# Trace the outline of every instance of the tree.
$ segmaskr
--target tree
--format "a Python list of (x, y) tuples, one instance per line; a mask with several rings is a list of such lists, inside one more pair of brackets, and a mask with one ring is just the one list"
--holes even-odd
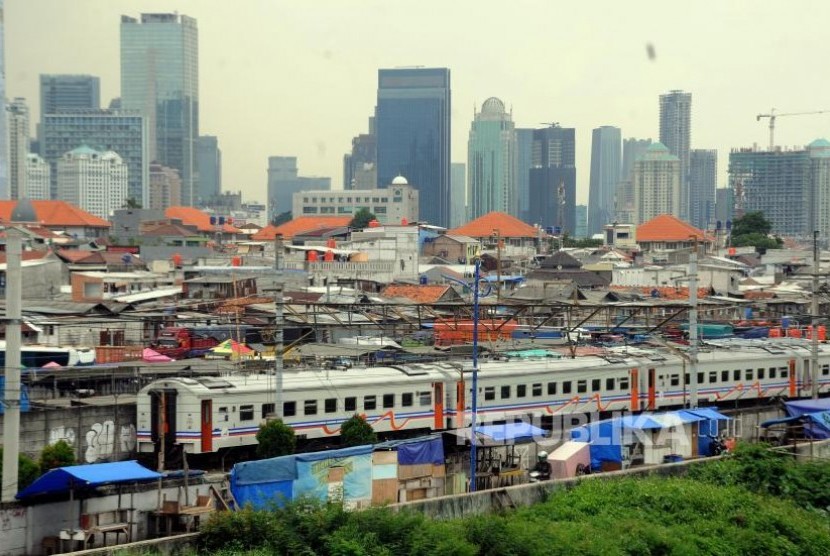
[(366, 228), (372, 220), (376, 220), (376, 216), (370, 212), (368, 208), (364, 207), (358, 210), (355, 214), (349, 225), (350, 227), (355, 228)]
[(745, 235), (755, 233), (767, 235), (772, 231), (772, 224), (764, 216), (763, 212), (759, 211), (747, 213), (733, 221), (731, 233), (732, 237)]
[[(40, 470), (38, 465), (33, 459), (22, 453), (20, 453), (18, 457), (18, 491), (22, 490), (31, 484), (36, 479), (40, 476)], [(0, 445), (0, 482), (2, 479), (3, 451), (3, 447)]]
[(54, 444), (45, 446), (41, 453), (39, 463), (41, 472), (45, 473), (49, 470), (65, 466), (74, 465), (76, 462), (74, 450), (66, 441), (61, 439)]
[(347, 446), (356, 446), (369, 444), (373, 444), (377, 442), (377, 436), (373, 428), (367, 421), (366, 417), (356, 414), (343, 423), (340, 434), (342, 443)]
[(141, 209), (142, 205), (139, 201), (134, 198), (127, 198), (122, 208), (131, 209)]
[(285, 212), (281, 213), (274, 217), (270, 223), (274, 226), (279, 226), (292, 220), (292, 214), (289, 210)]
[(279, 419), (268, 422), (260, 427), (256, 437), (258, 443), (257, 450), (257, 455), (262, 458), (268, 458), (277, 457), (294, 453), (296, 445), (296, 438), (294, 430), (289, 426), (284, 424), (282, 420)]

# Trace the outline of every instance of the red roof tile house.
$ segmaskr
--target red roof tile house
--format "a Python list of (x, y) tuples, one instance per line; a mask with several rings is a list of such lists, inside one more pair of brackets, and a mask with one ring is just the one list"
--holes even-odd
[(638, 226), (636, 231), (637, 241), (643, 253), (653, 253), (681, 250), (690, 250), (696, 243), (701, 253), (708, 252), (714, 245), (715, 239), (699, 229), (669, 214), (658, 215), (653, 219)]
[[(111, 226), (109, 222), (84, 211), (78, 207), (67, 202), (58, 200), (36, 200), (31, 201), (38, 222), (33, 223), (52, 232), (64, 232), (71, 237), (81, 239), (102, 237), (108, 234)], [(12, 212), (19, 201), (13, 200), (2, 200), (0, 204), (0, 225), (4, 225), (9, 222)]]
[(273, 241), (276, 234), (281, 234), (285, 240), (291, 240), (294, 236), (324, 228), (332, 228), (344, 226), (348, 226), (352, 219), (352, 216), (301, 216), (278, 226), (269, 225), (252, 235), (251, 239), (255, 241)]
[(383, 290), (381, 295), (385, 298), (393, 298), (405, 300), (420, 304), (429, 304), (459, 302), (463, 299), (450, 285), (430, 285), (390, 284)]
[(460, 227), (446, 231), (448, 235), (457, 236), (465, 236), (477, 239), (482, 242), (483, 249), (495, 251), (499, 240), (501, 243), (501, 250), (503, 256), (531, 255), (536, 253), (539, 240), (546, 236), (543, 231), (516, 218), (505, 213), (495, 211), (484, 215)]

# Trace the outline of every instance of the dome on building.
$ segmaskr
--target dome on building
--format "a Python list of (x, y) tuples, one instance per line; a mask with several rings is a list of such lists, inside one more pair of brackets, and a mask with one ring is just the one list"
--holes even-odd
[(810, 157), (815, 158), (825, 158), (830, 157), (830, 142), (823, 138), (819, 138), (810, 143), (807, 147), (809, 151)]
[(490, 97), (483, 103), (481, 111), (482, 114), (495, 115), (500, 115), (505, 113), (505, 106), (503, 102), (499, 99), (495, 97)]
[(37, 222), (37, 217), (33, 206), (30, 200), (22, 197), (17, 203), (11, 214), (11, 222)]
[(408, 185), (408, 182), (406, 178), (400, 175), (399, 175), (393, 179), (391, 184), (394, 185)]

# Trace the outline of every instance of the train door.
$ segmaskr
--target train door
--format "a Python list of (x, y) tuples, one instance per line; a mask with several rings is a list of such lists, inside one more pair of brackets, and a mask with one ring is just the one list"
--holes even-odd
[(656, 369), (652, 368), (648, 368), (647, 387), (647, 397), (648, 395), (647, 408), (649, 410), (654, 410), (656, 407)]
[(440, 382), (435, 382), (433, 386), (434, 421), (433, 426), (433, 430), (442, 430), (445, 428), (444, 419), (444, 385)]
[(463, 428), (465, 425), (465, 416), (466, 390), (465, 381), (456, 381), (456, 403), (455, 428)]
[(213, 427), (212, 426), (212, 400), (202, 400), (201, 405), (201, 453), (208, 453), (213, 451), (212, 442)]
[(159, 467), (163, 469), (165, 461), (170, 461), (175, 457), (177, 428), (176, 423), (176, 405), (177, 391), (172, 389), (158, 389), (150, 392), (151, 396), (151, 439), (154, 443), (159, 454)]
[(639, 387), (639, 372), (637, 368), (630, 369), (630, 411), (636, 412), (640, 410)]

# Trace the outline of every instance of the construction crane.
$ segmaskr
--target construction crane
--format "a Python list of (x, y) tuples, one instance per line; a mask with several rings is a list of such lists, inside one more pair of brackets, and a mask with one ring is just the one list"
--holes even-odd
[(791, 113), (776, 113), (773, 107), (768, 114), (758, 114), (755, 121), (759, 121), (763, 118), (769, 118), (769, 124), (770, 140), (769, 149), (770, 151), (774, 150), (775, 143), (774, 142), (774, 133), (776, 118), (779, 117), (791, 116), (812, 115), (826, 113), (830, 112), (830, 111), (826, 110), (811, 111)]

